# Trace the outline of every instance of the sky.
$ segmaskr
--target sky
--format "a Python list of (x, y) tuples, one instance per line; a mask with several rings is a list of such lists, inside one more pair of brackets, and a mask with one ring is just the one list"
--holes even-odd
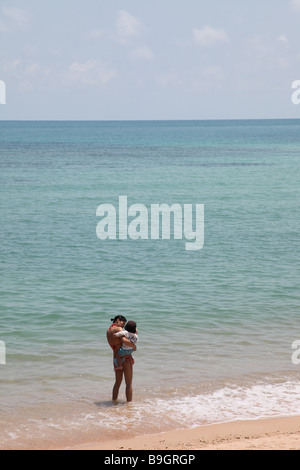
[(0, 104), (0, 120), (145, 120), (184, 119), (252, 119), (300, 118), (300, 105), (292, 103), (292, 83), (300, 78), (300, 0), (122, 0), (0, 0), (0, 80), (6, 84), (6, 104)]

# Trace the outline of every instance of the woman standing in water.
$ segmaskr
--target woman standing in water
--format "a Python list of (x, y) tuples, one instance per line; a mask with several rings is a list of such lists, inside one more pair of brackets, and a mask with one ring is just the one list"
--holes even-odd
[[(126, 390), (125, 390), (127, 402), (132, 402), (132, 385), (133, 371), (132, 367), (135, 362), (130, 354), (123, 363), (123, 369), (116, 369), (114, 365), (115, 377), (115, 382), (112, 393), (112, 400), (116, 401), (118, 397), (120, 386), (122, 382), (124, 374), (126, 386)], [(124, 337), (117, 337), (113, 334), (120, 332), (124, 327), (127, 321), (125, 317), (121, 315), (118, 315), (112, 319), (112, 324), (106, 333), (108, 342), (112, 349), (113, 349), (114, 357), (121, 346), (123, 341), (134, 350), (136, 350), (136, 346), (128, 339)]]

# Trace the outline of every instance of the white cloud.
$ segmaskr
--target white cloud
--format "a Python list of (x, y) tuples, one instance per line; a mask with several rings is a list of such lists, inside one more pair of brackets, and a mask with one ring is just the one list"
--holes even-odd
[(77, 62), (74, 63), (69, 66), (69, 70), (76, 73), (85, 73), (93, 69), (94, 69), (97, 64), (97, 61), (95, 60), (90, 59), (86, 62), (81, 64)]
[(30, 18), (29, 14), (24, 10), (18, 8), (12, 7), (4, 7), (1, 9), (0, 28), (0, 32), (4, 32), (7, 33), (18, 30), (25, 30), (28, 25)]
[(131, 59), (135, 60), (139, 60), (150, 61), (154, 60), (154, 55), (151, 49), (147, 46), (141, 46), (133, 51), (130, 55)]
[(121, 42), (125, 42), (127, 39), (140, 36), (144, 28), (141, 21), (136, 17), (124, 10), (119, 10), (117, 14), (117, 22), (116, 22), (118, 37)]
[(160, 86), (161, 87), (170, 89), (171, 88), (175, 88), (175, 89), (179, 88), (183, 86), (183, 81), (180, 72), (176, 69), (174, 69), (167, 72), (156, 77), (156, 84)]
[(226, 78), (223, 68), (217, 65), (209, 65), (205, 66), (195, 67), (184, 70), (174, 69), (156, 78), (156, 82), (158, 86), (168, 89), (183, 89), (188, 92), (197, 93), (203, 93), (212, 90), (218, 90), (224, 88), (224, 81)]
[(287, 45), (288, 45), (288, 41), (287, 37), (283, 34), (281, 35), (276, 39), (281, 43)]
[(106, 34), (106, 30), (104, 29), (96, 29), (92, 30), (89, 34), (89, 37), (95, 39), (97, 39), (104, 36)]
[(221, 30), (215, 29), (209, 26), (205, 26), (201, 29), (194, 29), (193, 32), (194, 40), (196, 44), (202, 47), (208, 47), (220, 42), (222, 43), (230, 41), (225, 31)]
[(11, 8), (4, 7), (3, 9), (4, 15), (18, 23), (24, 23), (28, 21), (29, 21), (29, 16), (25, 11), (14, 7), (9, 7)]
[(49, 75), (50, 71), (48, 68), (38, 63), (31, 63), (25, 67), (24, 73), (30, 77), (45, 76)]
[(297, 11), (300, 11), (300, 0), (290, 0), (290, 4), (293, 9)]
[(0, 19), (0, 33), (8, 32), (8, 29), (6, 24)]
[(104, 85), (116, 77), (117, 73), (116, 69), (111, 69), (106, 66), (98, 61), (93, 59), (88, 59), (85, 63), (81, 63), (75, 62), (70, 65), (68, 69), (67, 80), (73, 83), (77, 83), (85, 85), (95, 85), (100, 84)]
[(286, 53), (289, 49), (289, 45), (287, 37), (283, 34), (277, 37), (276, 40), (268, 34), (256, 35), (248, 41), (248, 46), (244, 49), (245, 53), (252, 65), (251, 70), (249, 67), (249, 72), (256, 75), (257, 79), (264, 76), (265, 72), (270, 73), (270, 71), (283, 72), (281, 71), (287, 70), (291, 67), (294, 60), (291, 55)]
[(20, 74), (20, 69), (22, 65), (22, 62), (20, 58), (12, 58), (8, 60), (3, 62), (0, 67), (0, 71), (5, 73), (6, 75), (10, 77), (13, 76), (19, 76)]

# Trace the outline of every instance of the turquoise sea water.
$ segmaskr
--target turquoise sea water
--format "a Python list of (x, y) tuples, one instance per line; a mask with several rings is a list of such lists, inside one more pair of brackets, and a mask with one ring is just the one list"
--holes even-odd
[[(71, 445), (78, 442), (192, 426), (237, 419), (299, 414), (300, 366), (292, 361), (292, 343), (300, 339), (299, 316), (299, 196), (300, 120), (256, 121), (60, 122), (0, 122), (1, 239), (0, 336), (6, 347), (6, 364), (0, 364), (1, 412), (1, 448)], [(138, 203), (150, 208), (151, 204), (204, 204), (204, 247), (198, 251), (186, 251), (185, 240), (100, 240), (96, 234), (98, 205), (106, 203), (118, 208), (119, 195), (127, 195), (129, 205)], [(126, 405), (123, 387), (118, 406), (112, 406), (110, 401), (113, 382), (112, 355), (104, 337), (112, 316), (120, 313), (138, 323), (140, 341), (134, 357), (134, 402)]]

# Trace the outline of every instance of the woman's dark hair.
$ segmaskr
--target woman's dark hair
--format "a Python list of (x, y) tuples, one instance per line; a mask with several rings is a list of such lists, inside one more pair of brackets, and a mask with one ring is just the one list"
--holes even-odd
[(125, 322), (127, 321), (125, 317), (121, 315), (118, 315), (116, 316), (110, 320), (114, 323), (118, 320)]
[(128, 321), (125, 327), (124, 327), (127, 331), (132, 333), (136, 333), (136, 329), (137, 325), (136, 322), (132, 321)]

